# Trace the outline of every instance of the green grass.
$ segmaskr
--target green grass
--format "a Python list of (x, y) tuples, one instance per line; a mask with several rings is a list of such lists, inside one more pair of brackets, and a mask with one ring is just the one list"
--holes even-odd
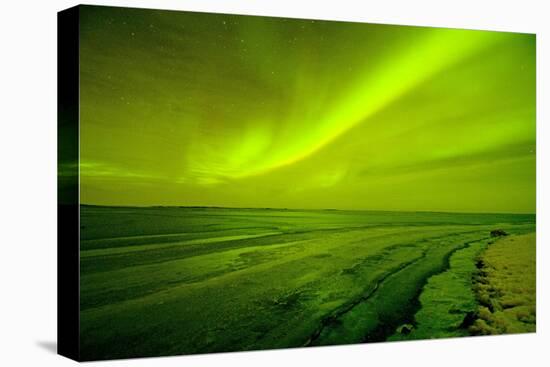
[(526, 235), (508, 237), (500, 240), (489, 246), (487, 250), (480, 256), (479, 261), (481, 268), (476, 278), (475, 289), (480, 305), (478, 312), (478, 318), (470, 329), (471, 333), (486, 335), (531, 332), (536, 332), (536, 237), (534, 232)]
[[(531, 215), (422, 213), (405, 212), (315, 211), (260, 209), (188, 208), (125, 208), (81, 206), (81, 351), (83, 359), (100, 359), (291, 347), (387, 340), (401, 324), (417, 318), (417, 331), (446, 328), (421, 317), (421, 311), (429, 302), (428, 290), (433, 284), (445, 294), (456, 294), (457, 299), (469, 289), (466, 284), (439, 277), (448, 269), (461, 268), (459, 255), (487, 238), (491, 229), (499, 228), (518, 234), (535, 231), (535, 218)], [(471, 265), (472, 256), (468, 253), (463, 260)], [(439, 315), (435, 322), (447, 323)]]

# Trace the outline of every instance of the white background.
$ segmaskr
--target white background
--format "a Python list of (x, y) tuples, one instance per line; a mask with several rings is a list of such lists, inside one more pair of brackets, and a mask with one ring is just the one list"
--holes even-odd
[[(19, 1), (3, 2), (0, 17), (0, 92), (0, 282), (0, 366), (64, 366), (76, 363), (54, 354), (56, 337), (56, 11), (78, 4), (70, 1)], [(525, 366), (548, 365), (550, 344), (548, 283), (549, 279), (549, 196), (542, 188), (548, 188), (549, 175), (542, 165), (548, 166), (548, 114), (548, 68), (550, 11), (545, 9), (545, 1), (422, 0), (334, 1), (264, 0), (234, 1), (227, 0), (177, 1), (97, 1), (98, 4), (309, 18), (498, 30), (537, 33), (538, 116), (537, 121), (537, 231), (538, 297), (537, 334), (513, 336), (483, 337), (430, 341), (393, 343), (195, 356), (100, 362), (106, 366), (265, 366), (298, 365), (333, 366), (337, 365), (406, 366)]]

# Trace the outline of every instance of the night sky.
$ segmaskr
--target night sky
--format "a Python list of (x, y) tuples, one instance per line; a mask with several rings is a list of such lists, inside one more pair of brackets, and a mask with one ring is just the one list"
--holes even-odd
[(206, 206), (503, 212), (535, 212), (535, 35), (522, 34), (181, 12), (159, 11), (103, 7), (82, 7), (80, 35), (81, 203), (109, 205), (181, 205)]

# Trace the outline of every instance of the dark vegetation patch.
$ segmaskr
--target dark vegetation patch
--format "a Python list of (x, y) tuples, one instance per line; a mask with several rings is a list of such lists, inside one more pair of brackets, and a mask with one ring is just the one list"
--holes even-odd
[(507, 236), (508, 234), (508, 233), (501, 229), (495, 229), (490, 232), (490, 236), (493, 237), (500, 237)]

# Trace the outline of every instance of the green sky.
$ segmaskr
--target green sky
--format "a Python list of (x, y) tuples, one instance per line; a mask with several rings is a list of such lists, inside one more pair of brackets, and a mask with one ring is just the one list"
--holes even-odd
[(535, 212), (535, 35), (243, 16), (96, 7), (81, 8), (80, 58), (81, 64), (81, 203), (117, 205), (203, 205), (214, 206), (506, 212)]

